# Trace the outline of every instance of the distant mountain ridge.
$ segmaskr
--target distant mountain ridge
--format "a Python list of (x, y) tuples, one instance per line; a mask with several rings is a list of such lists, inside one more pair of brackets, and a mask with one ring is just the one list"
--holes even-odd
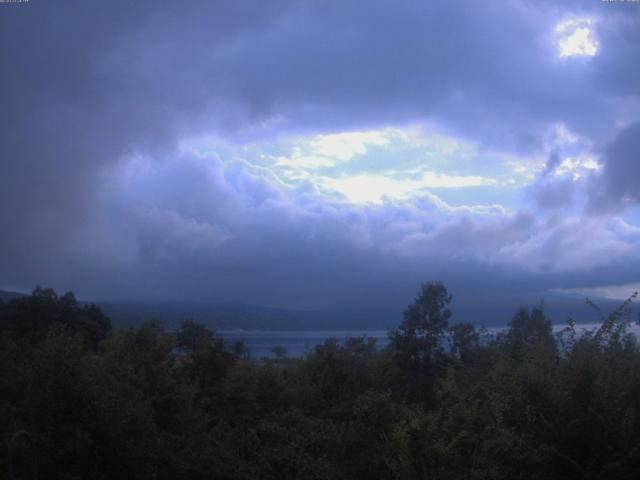
[[(116, 302), (99, 304), (116, 325), (134, 325), (153, 318), (159, 319), (169, 328), (173, 328), (189, 317), (212, 328), (218, 330), (380, 330), (395, 328), (402, 320), (403, 308), (374, 309), (364, 306), (360, 308), (350, 307), (308, 310), (297, 310), (249, 305), (217, 304), (213, 303), (181, 301), (177, 302)], [(600, 320), (596, 311), (587, 305), (583, 296), (550, 293), (542, 297), (534, 295), (496, 302), (453, 301), (451, 308), (453, 312), (452, 322), (470, 322), (477, 326), (496, 327), (507, 325), (520, 306), (530, 307), (542, 304), (548, 316), (554, 324), (562, 324), (570, 318), (579, 323), (592, 323)], [(601, 298), (591, 298), (605, 316), (621, 305), (623, 301)], [(633, 321), (638, 317), (638, 304), (631, 304), (631, 314)]]
[(158, 319), (168, 328), (176, 328), (184, 319), (192, 319), (205, 324), (211, 328), (218, 330), (326, 330), (350, 328), (387, 328), (391, 326), (379, 321), (371, 321), (353, 316), (350, 312), (336, 309), (310, 310), (291, 310), (279, 308), (250, 305), (220, 304), (201, 302), (175, 301), (165, 301), (161, 302), (107, 302), (98, 304), (109, 317), (116, 327), (120, 326), (135, 325), (151, 319)]
[(16, 298), (27, 296), (26, 294), (17, 292), (10, 291), (0, 290), (0, 299), (4, 302), (8, 302)]
[[(111, 320), (115, 328), (139, 325), (148, 320), (159, 319), (167, 329), (175, 329), (184, 319), (192, 319), (205, 324), (214, 330), (270, 330), (274, 331), (295, 330), (383, 330), (393, 328), (399, 324), (402, 318), (403, 307), (389, 307), (384, 310), (363, 306), (300, 310), (250, 305), (224, 304), (190, 301), (154, 301), (90, 302), (83, 301), (79, 303), (96, 303)], [(470, 322), (477, 326), (496, 327), (507, 325), (520, 305), (530, 307), (542, 303), (548, 316), (554, 324), (563, 324), (569, 317), (580, 323), (598, 322), (599, 318), (596, 312), (585, 304), (585, 298), (580, 295), (549, 292), (543, 295), (528, 295), (495, 301), (476, 299), (454, 299), (451, 308), (453, 312), (452, 322)], [(623, 301), (600, 298), (592, 298), (605, 315), (617, 308)], [(26, 296), (22, 293), (0, 290), (0, 299), (5, 302)], [(632, 304), (631, 313), (633, 321), (639, 317), (638, 304)]]

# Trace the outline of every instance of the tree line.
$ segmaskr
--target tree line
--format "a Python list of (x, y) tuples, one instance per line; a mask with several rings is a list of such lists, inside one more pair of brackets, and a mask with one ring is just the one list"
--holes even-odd
[(0, 304), (0, 460), (9, 468), (11, 435), (19, 431), (28, 431), (35, 447), (40, 478), (55, 479), (451, 479), (635, 479), (640, 469), (640, 349), (629, 329), (628, 302), (604, 318), (598, 329), (580, 334), (574, 321), (555, 335), (542, 307), (518, 309), (505, 331), (488, 337), (472, 325), (452, 322), (451, 297), (443, 283), (431, 282), (423, 284), (415, 301), (405, 310), (403, 320), (389, 335), (390, 343), (381, 350), (368, 338), (328, 339), (301, 358), (251, 359), (241, 344), (230, 345), (202, 324), (187, 319), (176, 331), (166, 331), (157, 320), (115, 332), (99, 307), (79, 304), (71, 292), (59, 297), (52, 289), (36, 288), (31, 295)]

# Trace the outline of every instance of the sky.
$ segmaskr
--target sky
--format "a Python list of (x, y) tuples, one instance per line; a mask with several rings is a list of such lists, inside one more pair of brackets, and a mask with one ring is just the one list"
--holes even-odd
[(640, 286), (640, 2), (587, 0), (383, 1), (114, 1), (104, 2), (31, 0), (0, 5), (0, 289), (29, 290), (39, 283), (92, 300), (190, 300), (272, 306), (296, 309), (340, 308), (401, 311), (425, 280), (442, 280), (456, 299), (489, 304), (550, 292), (595, 293), (623, 299)]

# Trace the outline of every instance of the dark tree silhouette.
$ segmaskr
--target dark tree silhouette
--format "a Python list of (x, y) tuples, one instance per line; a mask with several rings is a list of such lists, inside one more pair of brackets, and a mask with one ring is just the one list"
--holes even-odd
[(400, 368), (411, 379), (406, 384), (410, 400), (420, 401), (430, 405), (435, 402), (438, 378), (443, 374), (446, 367), (446, 358), (443, 341), (448, 329), (448, 322), (452, 315), (449, 308), (452, 298), (444, 285), (440, 282), (429, 282), (422, 285), (420, 293), (413, 304), (405, 310), (403, 320), (397, 329), (391, 332), (390, 337), (397, 363)]

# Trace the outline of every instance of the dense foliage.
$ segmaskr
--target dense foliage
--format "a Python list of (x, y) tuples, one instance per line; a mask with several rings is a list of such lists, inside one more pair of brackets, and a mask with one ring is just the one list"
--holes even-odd
[(36, 289), (31, 296), (0, 304), (0, 451), (5, 464), (11, 435), (18, 430), (30, 431), (37, 449), (40, 478), (55, 479), (485, 479), (635, 479), (640, 469), (640, 351), (634, 336), (629, 335), (623, 307), (606, 318), (597, 331), (580, 335), (572, 322), (556, 337), (542, 309), (519, 309), (504, 334), (489, 337), (468, 324), (451, 324), (450, 296), (442, 283), (426, 283), (384, 350), (365, 338), (351, 338), (343, 344), (331, 338), (301, 359), (287, 359), (280, 350), (274, 359), (251, 359), (241, 344), (231, 345), (202, 325), (188, 320), (176, 332), (167, 332), (155, 321), (138, 328), (112, 332), (107, 318), (94, 306), (79, 305), (71, 293), (58, 297), (52, 290)]

